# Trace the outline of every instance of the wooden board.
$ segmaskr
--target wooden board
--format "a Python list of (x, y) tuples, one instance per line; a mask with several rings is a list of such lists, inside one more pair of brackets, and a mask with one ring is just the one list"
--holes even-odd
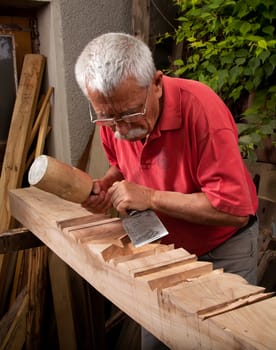
[(45, 59), (42, 55), (34, 54), (26, 54), (24, 61), (23, 66), (13, 113), (10, 128), (2, 169), (0, 181), (0, 233), (8, 229), (10, 225), (10, 213), (8, 203), (8, 190), (19, 187), (21, 186), (27, 153), (26, 143), (30, 135), (40, 88), (42, 78), (45, 64)]
[(14, 252), (20, 250), (27, 249), (40, 246), (44, 244), (26, 228), (18, 228), (16, 229), (12, 229), (7, 231), (0, 234), (0, 254), (4, 254), (10, 252)]
[[(222, 270), (212, 270), (212, 264), (196, 261), (194, 255), (189, 259), (188, 252), (170, 247), (168, 251), (154, 250), (150, 244), (142, 249), (154, 254), (141, 256), (142, 251), (126, 242), (115, 249), (114, 241), (96, 244), (92, 241), (84, 242), (71, 238), (68, 218), (79, 224), (82, 217), (87, 218), (87, 212), (82, 208), (35, 188), (10, 190), (11, 213), (26, 227), (36, 235), (62, 259), (101, 293), (119, 308), (165, 343), (171, 349), (211, 349), (224, 350), (235, 349), (274, 349), (276, 336), (275, 319), (276, 298), (269, 294), (263, 292), (263, 288), (250, 285), (241, 277), (230, 274), (224, 274)], [(67, 225), (62, 229), (59, 222), (67, 219)], [(103, 253), (109, 250), (108, 260), (104, 258)], [(242, 330), (236, 325), (243, 324)], [(94, 231), (92, 225), (90, 235)]]
[(259, 178), (258, 195), (263, 198), (271, 201), (275, 201), (276, 197), (276, 164), (267, 163), (259, 162), (251, 162), (247, 160), (245, 160), (245, 164), (250, 172), (252, 177), (253, 178), (257, 176)]
[(49, 273), (51, 282), (51, 286), (53, 298), (54, 307), (56, 316), (59, 340), (60, 349), (77, 350), (77, 339), (74, 324), (73, 312), (72, 307), (72, 295), (70, 287), (69, 276), (67, 265), (63, 262), (54, 254), (49, 254)]
[(15, 302), (10, 309), (0, 321), (0, 349), (10, 349), (19, 350), (23, 348), (25, 342), (26, 330), (26, 319), (28, 308), (28, 295), (25, 287), (18, 296)]

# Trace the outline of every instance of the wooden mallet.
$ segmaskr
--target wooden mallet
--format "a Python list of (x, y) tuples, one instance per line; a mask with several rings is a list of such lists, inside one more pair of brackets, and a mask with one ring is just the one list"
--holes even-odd
[(28, 174), (28, 181), (31, 186), (34, 186), (40, 189), (54, 194), (66, 200), (77, 203), (82, 203), (88, 198), (92, 191), (93, 185), (93, 181), (91, 176), (79, 169), (46, 155), (41, 155), (35, 159), (30, 168)]

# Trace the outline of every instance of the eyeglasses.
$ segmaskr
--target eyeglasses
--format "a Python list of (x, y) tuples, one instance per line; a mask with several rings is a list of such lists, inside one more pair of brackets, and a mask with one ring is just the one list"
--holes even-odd
[(133, 123), (146, 116), (145, 115), (147, 110), (146, 108), (147, 104), (148, 94), (149, 88), (147, 87), (146, 97), (145, 100), (144, 105), (143, 112), (129, 114), (123, 115), (119, 118), (108, 118), (105, 116), (93, 116), (92, 108), (90, 102), (89, 105), (89, 113), (91, 122), (101, 126), (113, 126), (121, 122), (129, 123)]

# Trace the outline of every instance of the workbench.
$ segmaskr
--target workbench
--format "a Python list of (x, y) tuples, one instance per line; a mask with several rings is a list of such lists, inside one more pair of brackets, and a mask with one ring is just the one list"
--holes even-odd
[(103, 295), (129, 316), (151, 332), (171, 349), (216, 349), (220, 350), (239, 349), (276, 349), (276, 298), (270, 293), (265, 293), (264, 288), (248, 284), (244, 279), (237, 275), (226, 273), (221, 270), (214, 270), (211, 263), (197, 261), (197, 257), (182, 249), (175, 249), (171, 246), (154, 243), (138, 248), (134, 248), (123, 229), (120, 218), (113, 218), (100, 214), (91, 214), (78, 204), (72, 203), (33, 187), (11, 190), (9, 195), (11, 212), (14, 217)]

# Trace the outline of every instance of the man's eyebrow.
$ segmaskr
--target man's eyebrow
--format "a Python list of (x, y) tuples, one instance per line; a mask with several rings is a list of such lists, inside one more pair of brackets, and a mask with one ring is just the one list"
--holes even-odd
[(127, 110), (121, 112), (117, 114), (115, 113), (107, 113), (109, 114), (102, 112), (95, 112), (97, 116), (105, 116), (109, 118), (112, 118), (117, 115), (122, 115), (122, 116), (130, 114), (139, 113), (143, 105), (141, 104), (138, 106), (130, 108)]

